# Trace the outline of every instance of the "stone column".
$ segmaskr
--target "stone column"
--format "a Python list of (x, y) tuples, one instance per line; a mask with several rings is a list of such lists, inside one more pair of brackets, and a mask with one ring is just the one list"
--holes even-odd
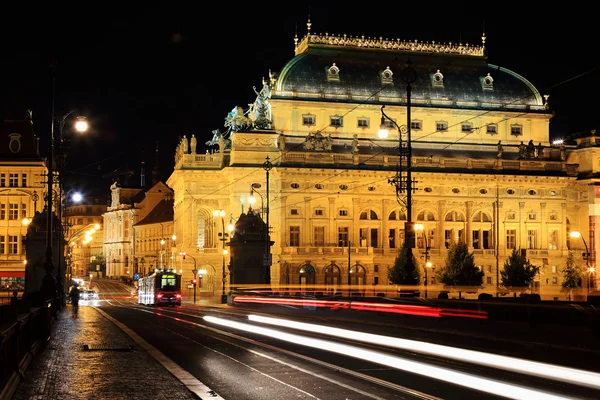
[(517, 249), (521, 248), (522, 249), (527, 249), (527, 228), (526, 219), (524, 213), (525, 202), (519, 202), (519, 214), (518, 218), (519, 224), (519, 228), (517, 232), (518, 237), (517, 238), (516, 245)]
[(472, 226), (471, 220), (472, 218), (471, 214), (472, 212), (472, 208), (473, 202), (471, 201), (467, 201), (466, 204), (466, 218), (465, 229), (466, 241), (468, 248), (472, 249), (474, 246), (473, 247)]
[(541, 238), (540, 242), (541, 246), (540, 249), (543, 249), (548, 250), (548, 227), (546, 215), (546, 203), (540, 203), (541, 210), (540, 214), (541, 230), (540, 235), (541, 233)]
[(301, 241), (300, 246), (311, 246), (312, 241), (310, 232), (311, 228), (310, 224), (312, 212), (311, 203), (311, 197), (305, 197), (304, 199), (305, 205), (304, 210), (305, 208), (304, 223), (304, 233), (301, 233)]
[(351, 228), (350, 226), (349, 238), (352, 247), (360, 247), (359, 227), (360, 207), (360, 198), (353, 198), (352, 200), (353, 206), (352, 215), (353, 223)]
[(388, 220), (390, 209), (389, 204), (390, 200), (384, 199), (382, 202), (382, 222), (381, 227), (382, 249), (389, 249), (389, 218)]

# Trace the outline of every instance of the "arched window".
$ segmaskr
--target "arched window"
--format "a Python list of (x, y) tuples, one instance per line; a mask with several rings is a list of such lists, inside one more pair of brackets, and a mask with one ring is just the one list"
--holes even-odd
[(371, 210), (366, 210), (362, 212), (360, 216), (360, 220), (377, 220), (379, 219), (377, 214), (375, 211)]
[(491, 222), (491, 217), (486, 213), (482, 211), (478, 211), (473, 214), (473, 218), (472, 221), (475, 222)]
[(299, 272), (300, 284), (303, 285), (314, 285), (315, 283), (315, 274), (316, 276), (315, 270), (313, 266), (309, 264), (306, 264), (301, 267), (300, 266)]
[(393, 210), (389, 215), (388, 220), (407, 220), (406, 215), (406, 213), (400, 210)]
[(355, 286), (361, 286), (366, 284), (366, 269), (361, 265), (357, 263), (350, 268), (350, 285)]
[(460, 212), (456, 211), (451, 211), (446, 214), (445, 221), (454, 222), (461, 222), (465, 220), (463, 215)]
[(422, 210), (424, 211), (419, 212), (417, 216), (417, 220), (420, 221), (435, 221), (435, 218), (433, 213), (427, 210)]
[(341, 282), (341, 272), (340, 268), (336, 265), (335, 264), (331, 264), (324, 269), (325, 281), (325, 285), (330, 286), (336, 286), (340, 284)]
[(197, 247), (200, 248), (204, 248), (206, 244), (205, 227), (205, 217), (199, 213), (197, 223)]

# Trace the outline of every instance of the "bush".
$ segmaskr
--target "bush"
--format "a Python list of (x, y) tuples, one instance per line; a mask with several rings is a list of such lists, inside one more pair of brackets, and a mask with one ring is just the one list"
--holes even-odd
[(493, 300), (493, 295), (492, 295), (488, 293), (480, 293), (478, 296), (478, 300), (481, 301), (488, 301)]
[(448, 292), (443, 291), (438, 294), (438, 299), (447, 299), (449, 298), (448, 293)]

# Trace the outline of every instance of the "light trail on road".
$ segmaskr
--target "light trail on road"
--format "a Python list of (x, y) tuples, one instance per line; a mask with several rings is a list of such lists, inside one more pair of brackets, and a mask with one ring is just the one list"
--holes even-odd
[(448, 369), (374, 351), (339, 343), (297, 335), (255, 325), (238, 322), (210, 316), (204, 316), (203, 319), (208, 322), (223, 326), (269, 337), (289, 342), (336, 353), (391, 367), (397, 369), (435, 379), (502, 397), (520, 400), (562, 400), (570, 398), (521, 386), (510, 384), (465, 373), (453, 371)]
[(253, 315), (247, 316), (250, 321), (285, 327), (343, 338), (351, 338), (357, 341), (437, 356), (445, 357), (469, 363), (473, 363), (539, 377), (552, 379), (568, 383), (585, 386), (596, 389), (600, 389), (600, 374), (592, 372), (522, 359), (440, 345), (424, 342), (374, 334), (320, 325), (298, 322), (290, 320)]

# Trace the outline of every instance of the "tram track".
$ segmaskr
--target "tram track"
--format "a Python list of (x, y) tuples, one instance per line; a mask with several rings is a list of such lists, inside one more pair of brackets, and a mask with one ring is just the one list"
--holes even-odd
[[(294, 358), (303, 362), (343, 374), (354, 380), (359, 379), (364, 382), (378, 385), (401, 395), (413, 398), (436, 398), (436, 396), (393, 382), (387, 381), (367, 372), (345, 367), (339, 364), (332, 364), (326, 361), (329, 356), (321, 354), (317, 358), (304, 354), (295, 347), (283, 346), (270, 337), (266, 339), (251, 337), (225, 330), (206, 323), (203, 319), (206, 315), (218, 315), (222, 318), (234, 319), (238, 321), (244, 321), (246, 316), (241, 316), (236, 312), (217, 307), (211, 308), (184, 307), (171, 309), (167, 307), (156, 308), (152, 307), (131, 307), (127, 305), (120, 306), (175, 321), (180, 325), (186, 325), (187, 333), (182, 333), (180, 329), (170, 329), (171, 334), (178, 336), (181, 340), (196, 343), (194, 328), (202, 328), (202, 334), (231, 345), (265, 358), (278, 358), (271, 355), (263, 355), (260, 351), (254, 350), (248, 347), (257, 347), (270, 353), (284, 355), (290, 358)], [(383, 345), (366, 344), (362, 343), (361, 348), (402, 356), (414, 361), (423, 361), (441, 367), (492, 378), (501, 376), (508, 381), (520, 383), (524, 381), (523, 376), (512, 372), (503, 372), (499, 374), (496, 370), (473, 366), (463, 362), (442, 359), (431, 355), (427, 356), (408, 351), (400, 351), (391, 349)], [(541, 390), (546, 385), (551, 388), (564, 393), (569, 393), (562, 383), (547, 382), (541, 378), (536, 387)], [(336, 342), (355, 346), (358, 343), (350, 338), (337, 338)], [(370, 367), (365, 369), (376, 371), (378, 368)], [(546, 394), (548, 398), (552, 398), (552, 394)]]

